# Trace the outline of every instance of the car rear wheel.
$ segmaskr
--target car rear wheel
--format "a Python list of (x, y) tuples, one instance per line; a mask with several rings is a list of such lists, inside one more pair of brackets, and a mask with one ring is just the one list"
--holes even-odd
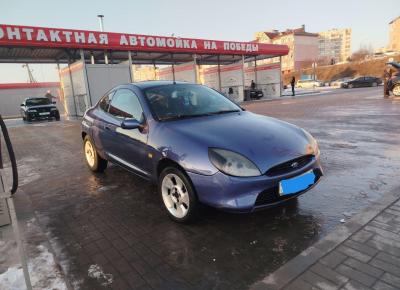
[(396, 84), (393, 89), (393, 94), (396, 96), (400, 96), (400, 84)]
[(352, 89), (350, 88), (354, 88), (354, 85), (353, 84), (349, 84), (348, 87), (348, 88)]
[(375, 83), (374, 81), (372, 84), (372, 87), (376, 87), (377, 85), (376, 81)]
[(89, 169), (93, 171), (94, 172), (102, 172), (106, 169), (108, 162), (104, 159), (99, 156), (93, 143), (89, 136), (85, 136), (84, 141), (84, 153), (87, 166), (88, 165)]
[(166, 210), (170, 218), (175, 221), (181, 223), (187, 223), (194, 220), (197, 216), (198, 202), (191, 182), (184, 172), (174, 167), (166, 167), (159, 176), (158, 190)]

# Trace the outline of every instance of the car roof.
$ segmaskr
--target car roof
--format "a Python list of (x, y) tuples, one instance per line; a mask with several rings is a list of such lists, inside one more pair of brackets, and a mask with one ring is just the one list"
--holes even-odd
[(161, 80), (158, 80), (154, 81), (144, 81), (131, 83), (131, 85), (138, 87), (140, 89), (147, 89), (149, 88), (163, 86), (175, 84), (195, 84), (193, 83), (185, 82), (181, 81), (177, 81)]

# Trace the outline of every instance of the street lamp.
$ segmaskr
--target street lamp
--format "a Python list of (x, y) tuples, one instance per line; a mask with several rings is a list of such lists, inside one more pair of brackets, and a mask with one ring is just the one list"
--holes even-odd
[[(104, 32), (104, 25), (103, 21), (104, 15), (100, 14), (96, 16), (99, 18), (100, 30), (102, 32)], [(104, 60), (105, 64), (108, 64), (108, 57), (106, 49), (104, 52)]]
[(104, 26), (103, 21), (104, 15), (100, 14), (96, 16), (99, 18), (100, 30), (101, 31), (103, 32), (104, 30)]

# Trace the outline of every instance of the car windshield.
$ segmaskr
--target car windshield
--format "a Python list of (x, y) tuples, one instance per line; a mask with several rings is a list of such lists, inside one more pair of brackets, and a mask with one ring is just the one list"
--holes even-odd
[(35, 99), (30, 99), (26, 100), (26, 106), (34, 106), (43, 105), (47, 105), (51, 104), (49, 99), (47, 98), (33, 98)]
[(145, 95), (149, 102), (151, 109), (159, 120), (163, 120), (187, 118), (209, 115), (237, 112), (241, 111), (240, 107), (218, 92), (205, 86), (188, 84), (173, 84), (171, 85), (166, 85), (150, 88), (144, 91)]

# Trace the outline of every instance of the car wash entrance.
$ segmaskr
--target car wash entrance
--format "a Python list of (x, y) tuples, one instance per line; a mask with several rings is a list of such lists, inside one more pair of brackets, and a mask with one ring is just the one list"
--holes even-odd
[[(288, 46), (247, 42), (224, 41), (118, 33), (9, 25), (0, 26), (0, 63), (56, 63), (59, 67), (60, 84), (66, 113), (70, 116), (82, 116), (87, 108), (93, 105), (113, 86), (145, 79), (181, 81), (204, 84), (220, 91), (236, 102), (247, 100), (245, 91), (250, 89), (250, 83), (255, 82), (255, 89), (261, 90), (265, 98), (275, 98), (281, 95), (280, 57), (288, 53)], [(143, 77), (142, 70), (148, 70), (147, 76)]]

